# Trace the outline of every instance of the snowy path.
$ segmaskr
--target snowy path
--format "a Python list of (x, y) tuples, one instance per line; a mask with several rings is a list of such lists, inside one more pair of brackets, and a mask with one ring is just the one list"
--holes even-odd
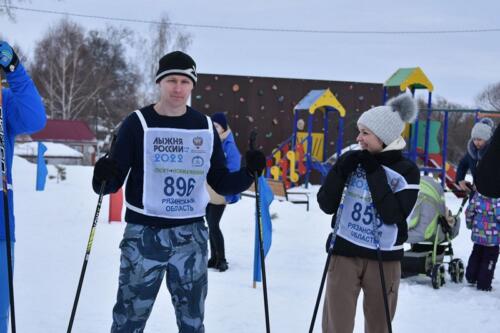
[[(50, 179), (45, 192), (34, 192), (35, 167), (16, 157), (14, 172), (16, 200), (17, 236), (15, 272), (16, 292), (16, 313), (19, 332), (62, 332), (66, 330), (97, 199), (90, 187), (92, 169), (87, 167), (67, 167), (67, 180), (58, 184)], [(270, 211), (278, 215), (273, 227), (273, 244), (266, 262), (272, 332), (307, 332), (325, 259), (324, 243), (329, 230), (329, 217), (320, 212), (313, 195), (309, 214), (302, 205), (274, 202)], [(252, 289), (252, 276), (254, 224), (253, 220), (254, 200), (245, 198), (237, 204), (227, 207), (222, 223), (230, 269), (224, 273), (209, 270), (209, 292), (206, 304), (206, 332), (264, 332), (265, 328), (261, 287)], [(494, 281), (492, 293), (479, 292), (465, 284), (451, 284), (448, 279), (444, 287), (437, 291), (432, 289), (429, 278), (422, 277), (401, 281), (398, 309), (393, 325), (395, 332), (498, 332), (498, 321), (500, 313), (500, 279)], [(105, 199), (92, 250), (73, 331), (78, 332), (108, 332), (111, 322), (111, 311), (115, 300), (119, 262), (118, 246), (124, 225), (106, 223), (108, 205)], [(153, 312), (146, 328), (146, 332), (174, 332), (176, 326), (173, 310), (164, 285), (157, 299)], [(469, 239), (470, 233), (462, 226), (461, 233), (453, 244), (457, 256), (466, 261), (472, 245)], [(363, 332), (362, 302), (360, 297), (355, 332)], [(458, 210), (459, 200), (449, 196), (448, 204), (454, 213)], [(320, 332), (320, 315), (316, 324), (316, 331)]]

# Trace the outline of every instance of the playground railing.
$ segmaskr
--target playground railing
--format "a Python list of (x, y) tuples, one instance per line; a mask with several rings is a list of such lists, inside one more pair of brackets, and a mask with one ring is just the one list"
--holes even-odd
[[(309, 211), (309, 192), (288, 191), (283, 181), (266, 178), (266, 180), (272, 191), (276, 199), (280, 201), (286, 201), (290, 202), (294, 204), (306, 204), (306, 210)], [(255, 188), (253, 183), (250, 188), (246, 191), (242, 192), (242, 196), (251, 197), (255, 197)], [(300, 199), (297, 197), (301, 197)]]

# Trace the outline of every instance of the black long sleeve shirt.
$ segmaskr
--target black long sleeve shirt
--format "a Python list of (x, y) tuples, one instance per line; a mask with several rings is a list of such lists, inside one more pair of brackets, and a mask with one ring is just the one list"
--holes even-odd
[[(122, 186), (128, 174), (125, 194), (126, 202), (138, 208), (143, 208), (142, 198), (143, 194), (144, 150), (143, 152), (144, 132), (140, 120), (136, 114), (132, 112), (123, 122), (118, 133), (111, 155), (118, 163), (121, 170), (121, 176), (107, 183), (104, 194), (114, 193)], [(209, 185), (218, 193), (222, 195), (230, 195), (239, 193), (247, 189), (253, 181), (252, 176), (244, 166), (238, 171), (230, 173), (227, 168), (224, 154), (218, 133), (214, 128), (213, 152), (210, 161), (210, 167), (206, 179)], [(186, 113), (180, 116), (174, 117), (159, 115), (154, 109), (152, 104), (140, 110), (149, 127), (184, 129), (209, 129), (208, 120), (206, 116), (188, 106)], [(130, 223), (155, 226), (164, 228), (168, 228), (203, 221), (202, 217), (175, 219), (145, 215), (127, 208), (125, 218), (126, 222)], [(93, 189), (97, 194), (100, 189), (100, 183), (93, 179)]]

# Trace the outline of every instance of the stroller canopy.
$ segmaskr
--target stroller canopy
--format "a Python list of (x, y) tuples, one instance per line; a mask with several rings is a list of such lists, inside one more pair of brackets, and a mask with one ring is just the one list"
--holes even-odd
[[(429, 176), (422, 176), (420, 182), (420, 188), (416, 204), (413, 210), (407, 220), (408, 226), (408, 243), (414, 243), (427, 241), (434, 242), (436, 235), (438, 231), (438, 242), (444, 241), (446, 236), (439, 226), (439, 217), (446, 217), (446, 206), (445, 202), (444, 191), (440, 183)], [(449, 235), (451, 239), (458, 235), (459, 221), (456, 221), (451, 230)]]

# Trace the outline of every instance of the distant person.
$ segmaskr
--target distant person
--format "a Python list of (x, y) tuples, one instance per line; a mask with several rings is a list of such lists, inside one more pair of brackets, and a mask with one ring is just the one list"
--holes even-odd
[(492, 291), (492, 281), (499, 254), (500, 234), (500, 126), (498, 126), (495, 131), (487, 148), (477, 166), (475, 181), (477, 191), (473, 195), (466, 212), (466, 225), (472, 231), (471, 238), (474, 244), (472, 252), (469, 258), (466, 270), (466, 278), (469, 283), (476, 284), (477, 290)]
[(186, 105), (197, 79), (195, 61), (188, 55), (178, 50), (167, 54), (160, 59), (156, 79), (160, 95), (159, 101), (134, 112), (125, 118), (118, 133), (115, 145), (109, 157), (100, 158), (94, 167), (93, 188), (97, 194), (102, 182), (106, 181), (105, 193), (117, 192), (127, 178), (125, 194), (127, 208), (125, 218), (127, 225), (120, 245), (121, 260), (117, 300), (113, 310), (113, 321), (111, 332), (143, 332), (164, 277), (174, 307), (179, 333), (204, 333), (204, 308), (207, 291), (207, 246), (208, 232), (203, 219), (209, 198), (205, 182), (221, 195), (232, 195), (246, 190), (254, 180), (254, 172), (261, 173), (265, 167), (265, 157), (262, 152), (253, 150), (246, 153), (246, 166), (235, 172), (228, 172), (220, 139), (210, 118)]
[[(10, 223), (10, 245), (6, 241), (3, 195), (0, 204), (0, 277), (0, 333), (7, 332), (9, 313), (9, 286), (7, 266), (7, 245), (14, 254), (15, 232), (15, 222), (13, 204), (12, 177), (12, 166), (15, 137), (20, 134), (30, 134), (43, 129), (46, 123), (46, 115), (42, 100), (33, 82), (25, 70), (14, 50), (6, 41), (0, 41), (0, 64), (6, 76), (9, 88), (2, 88), (2, 108), (5, 156), (7, 178), (9, 219)], [(12, 257), (12, 266), (15, 261)]]
[(319, 206), (326, 214), (334, 214), (332, 225), (337, 234), (332, 234), (327, 246), (332, 255), (328, 271), (323, 312), (322, 328), (325, 333), (338, 333), (353, 332), (357, 300), (362, 288), (364, 296), (363, 307), (365, 322), (365, 332), (387, 332), (387, 326), (377, 251), (379, 243), (387, 293), (390, 320), (395, 316), (401, 272), (400, 262), (403, 257), (403, 244), (409, 235), (406, 220), (416, 203), (419, 187), (420, 173), (416, 164), (403, 156), (402, 151), (406, 144), (401, 135), (406, 123), (415, 120), (417, 109), (415, 102), (409, 94), (404, 94), (388, 101), (387, 105), (372, 108), (362, 114), (357, 121), (359, 133), (357, 140), (362, 150), (351, 150), (342, 155), (329, 172), (317, 195)]
[(493, 121), (489, 118), (483, 118), (472, 127), (471, 136), (467, 144), (466, 153), (460, 161), (457, 169), (455, 183), (458, 184), (462, 191), (469, 192), (474, 188), (474, 184), (465, 180), (465, 176), (469, 170), (474, 178), (476, 173), (476, 165), (481, 159), (485, 152), (492, 134), (494, 125)]
[[(208, 262), (208, 267), (217, 269), (222, 273), (228, 269), (228, 265), (225, 254), (224, 239), (220, 226), (220, 222), (227, 203), (232, 204), (237, 202), (240, 198), (239, 194), (223, 196), (219, 195), (209, 186), (210, 201), (207, 206), (206, 211), (206, 217), (209, 229), (210, 255)], [(241, 159), (241, 155), (236, 144), (233, 134), (227, 123), (227, 119), (224, 113), (216, 113), (211, 116), (212, 120), (221, 140), (226, 162), (226, 166), (230, 172), (234, 172), (240, 169)]]

